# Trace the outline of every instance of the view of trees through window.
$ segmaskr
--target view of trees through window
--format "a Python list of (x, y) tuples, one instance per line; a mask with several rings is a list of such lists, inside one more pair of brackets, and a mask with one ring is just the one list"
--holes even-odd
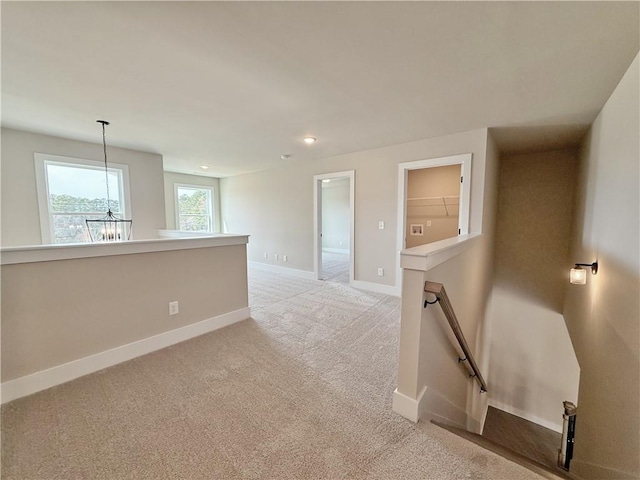
[[(109, 207), (114, 214), (124, 217), (122, 200), (123, 192), (122, 172), (118, 169), (110, 168), (107, 174), (110, 201), (107, 207), (105, 173), (103, 168), (87, 165), (45, 160), (44, 164), (48, 191), (48, 210), (50, 221), (52, 244), (87, 242), (91, 240), (85, 223), (85, 219), (97, 219), (105, 217)], [(95, 237), (96, 232), (92, 231)]]
[[(50, 194), (50, 212), (52, 219), (52, 223), (54, 239), (54, 243), (76, 243), (89, 241), (87, 227), (85, 221), (87, 219), (96, 219), (104, 217), (108, 209), (106, 198), (98, 198), (90, 199), (82, 197), (76, 197), (66, 194), (60, 195), (54, 194)], [(121, 212), (119, 200), (110, 200), (109, 204), (112, 212), (117, 214)]]
[(212, 205), (211, 198), (211, 190), (207, 188), (188, 187), (184, 186), (177, 186), (177, 204), (179, 225), (178, 230), (195, 231), (213, 231)]

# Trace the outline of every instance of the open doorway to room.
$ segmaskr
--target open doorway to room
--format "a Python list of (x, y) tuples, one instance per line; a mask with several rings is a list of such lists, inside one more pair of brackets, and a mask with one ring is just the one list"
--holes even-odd
[[(399, 164), (398, 179), (398, 220), (397, 247), (398, 253), (406, 249), (468, 234), (469, 228), (471, 169), (472, 153), (402, 163)], [(397, 264), (397, 287), (401, 288), (402, 273), (399, 258)]]
[(315, 225), (314, 268), (316, 279), (349, 284), (353, 281), (354, 261), (353, 249), (354, 217), (354, 171), (348, 171), (314, 176)]

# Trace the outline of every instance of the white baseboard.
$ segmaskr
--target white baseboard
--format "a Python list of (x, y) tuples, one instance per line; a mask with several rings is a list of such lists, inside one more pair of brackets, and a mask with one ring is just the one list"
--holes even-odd
[(230, 312), (176, 329), (79, 359), (9, 381), (1, 383), (1, 403), (5, 403), (72, 380), (77, 378), (158, 350), (190, 339), (246, 319), (252, 315), (249, 306), (241, 309)]
[(350, 253), (350, 249), (336, 248), (323, 247), (322, 250), (324, 252), (333, 253), (344, 254), (348, 254)]
[[(276, 273), (286, 274), (311, 280), (317, 280), (315, 272), (310, 271), (306, 271), (270, 264), (252, 261), (249, 261), (248, 264), (250, 268)], [(354, 280), (349, 284), (354, 288), (360, 289), (393, 296), (400, 296), (400, 293), (396, 286), (383, 285), (371, 282), (367, 282), (358, 280)]]
[(415, 423), (421, 418), (421, 403), (427, 389), (426, 385), (421, 391), (416, 400), (400, 392), (395, 388), (393, 396), (392, 407), (393, 411)]
[(270, 264), (262, 263), (261, 262), (249, 261), (248, 263), (249, 267), (269, 272), (287, 274), (306, 279), (317, 280), (314, 272), (310, 271), (305, 271), (297, 269)]
[(524, 411), (512, 406), (490, 398), (488, 404), (493, 407), (537, 424), (562, 434), (562, 423), (555, 423), (541, 418)]
[(400, 292), (398, 290), (395, 286), (384, 285), (375, 283), (358, 280), (351, 281), (351, 286), (358, 289), (365, 290), (388, 295), (393, 296), (400, 296)]

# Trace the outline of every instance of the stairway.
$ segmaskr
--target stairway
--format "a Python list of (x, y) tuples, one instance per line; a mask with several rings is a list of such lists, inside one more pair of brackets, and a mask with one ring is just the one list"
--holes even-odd
[(555, 464), (557, 449), (560, 445), (560, 434), (505, 412), (489, 407), (483, 436), (473, 433), (432, 420), (432, 423), (518, 464), (546, 478), (554, 480), (563, 479), (571, 480), (571, 476)]

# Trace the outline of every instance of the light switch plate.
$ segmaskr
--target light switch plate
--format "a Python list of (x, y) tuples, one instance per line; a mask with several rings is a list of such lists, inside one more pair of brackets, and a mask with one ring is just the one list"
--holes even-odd
[(169, 303), (169, 315), (175, 315), (179, 313), (179, 305), (178, 301), (173, 301)]

